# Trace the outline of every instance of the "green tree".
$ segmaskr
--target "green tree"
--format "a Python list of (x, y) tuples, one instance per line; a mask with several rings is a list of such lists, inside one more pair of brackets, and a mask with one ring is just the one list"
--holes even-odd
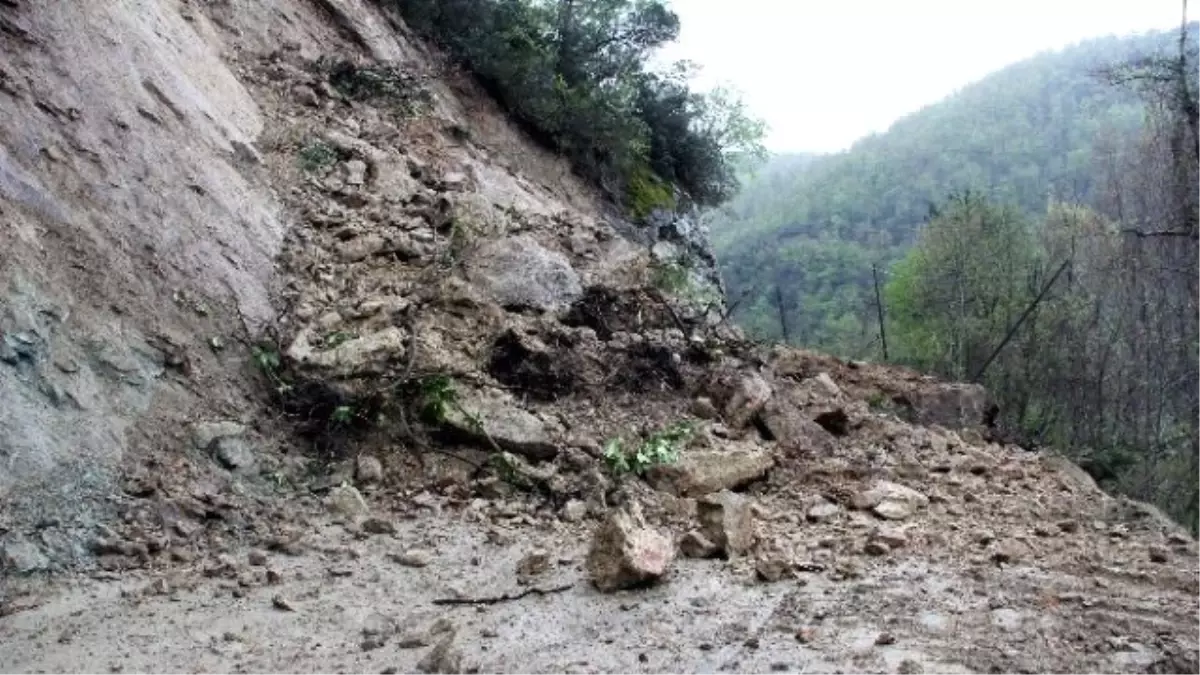
[(482, 84), (534, 138), (567, 157), (583, 175), (595, 181), (609, 195), (635, 211), (647, 202), (659, 207), (675, 203), (670, 190), (662, 191), (661, 182), (671, 183), (700, 205), (715, 205), (729, 198), (738, 186), (734, 158), (759, 151), (763, 125), (750, 118), (740, 101), (724, 92), (702, 97), (689, 90), (682, 70), (653, 73), (646, 66), (649, 53), (678, 36), (679, 18), (658, 0), (383, 0), (394, 4), (415, 30), (438, 42), (470, 69)]
[(953, 195), (921, 232), (917, 244), (894, 270), (885, 290), (895, 357), (954, 379), (964, 380), (981, 367), (1031, 297), (1028, 281), (1038, 259), (1029, 225), (1015, 208), (995, 205), (975, 193)]

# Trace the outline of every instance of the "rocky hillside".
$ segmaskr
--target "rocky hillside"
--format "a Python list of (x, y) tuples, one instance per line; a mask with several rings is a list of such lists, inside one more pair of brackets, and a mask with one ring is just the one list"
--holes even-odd
[(627, 224), (558, 159), (526, 139), (469, 80), (408, 34), (401, 21), (360, 0), (32, 4), (0, 2), (0, 210), (6, 222), (0, 315), (0, 554), (0, 669), (407, 671), (921, 670), (1195, 671), (1196, 543), (1148, 506), (1108, 497), (1069, 462), (989, 441), (994, 408), (981, 388), (938, 382), (908, 371), (749, 343), (721, 320), (722, 299), (703, 232), (690, 217), (657, 213), (650, 228)]

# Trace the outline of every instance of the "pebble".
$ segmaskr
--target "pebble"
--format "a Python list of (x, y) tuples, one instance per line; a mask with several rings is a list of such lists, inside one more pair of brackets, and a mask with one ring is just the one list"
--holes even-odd
[(278, 594), (272, 598), (272, 604), (274, 608), (284, 611), (292, 612), (296, 611), (296, 607), (289, 599), (282, 595)]
[(411, 567), (420, 568), (428, 566), (432, 561), (434, 556), (432, 552), (424, 549), (411, 549), (399, 554), (395, 554), (391, 556), (394, 562), (404, 566)]

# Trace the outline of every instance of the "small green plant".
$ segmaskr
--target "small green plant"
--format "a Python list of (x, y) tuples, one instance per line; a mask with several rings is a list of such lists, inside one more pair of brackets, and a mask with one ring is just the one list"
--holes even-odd
[(870, 409), (876, 411), (884, 409), (888, 400), (886, 395), (881, 391), (878, 390), (871, 393), (867, 398), (867, 402)]
[(652, 284), (661, 290), (671, 293), (676, 293), (687, 287), (689, 283), (689, 271), (686, 265), (676, 262), (660, 262), (654, 264), (652, 268)]
[(695, 429), (691, 422), (678, 422), (652, 434), (632, 449), (626, 449), (623, 438), (615, 437), (606, 442), (603, 449), (603, 456), (611, 471), (618, 475), (628, 474), (641, 475), (652, 466), (672, 464), (678, 460), (680, 451), (694, 435)]
[(449, 376), (442, 374), (436, 374), (425, 377), (420, 381), (421, 415), (431, 422), (440, 423), (444, 422), (451, 406), (457, 406), (458, 400), (458, 395)]
[(335, 331), (324, 338), (321, 345), (326, 349), (333, 349), (342, 344), (357, 337), (355, 334), (344, 331)]
[(341, 405), (334, 408), (330, 416), (330, 421), (336, 425), (347, 425), (353, 420), (354, 414), (354, 410), (353, 406), (347, 405)]
[(299, 151), (299, 157), (301, 168), (306, 172), (311, 173), (323, 170), (335, 164), (339, 158), (336, 150), (327, 144), (319, 141), (315, 141)]
[(265, 342), (257, 344), (252, 347), (252, 357), (259, 370), (269, 379), (279, 395), (284, 395), (291, 391), (292, 387), (280, 374), (282, 363), (280, 352), (275, 345)]

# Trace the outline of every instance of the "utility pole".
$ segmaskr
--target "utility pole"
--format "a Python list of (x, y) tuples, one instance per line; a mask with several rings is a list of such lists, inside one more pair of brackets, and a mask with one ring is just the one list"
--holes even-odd
[(885, 329), (884, 308), (881, 295), (878, 277), (877, 265), (872, 263), (872, 271), (878, 318), (879, 326), (879, 331), (882, 349), (883, 359), (885, 362), (889, 360)]

